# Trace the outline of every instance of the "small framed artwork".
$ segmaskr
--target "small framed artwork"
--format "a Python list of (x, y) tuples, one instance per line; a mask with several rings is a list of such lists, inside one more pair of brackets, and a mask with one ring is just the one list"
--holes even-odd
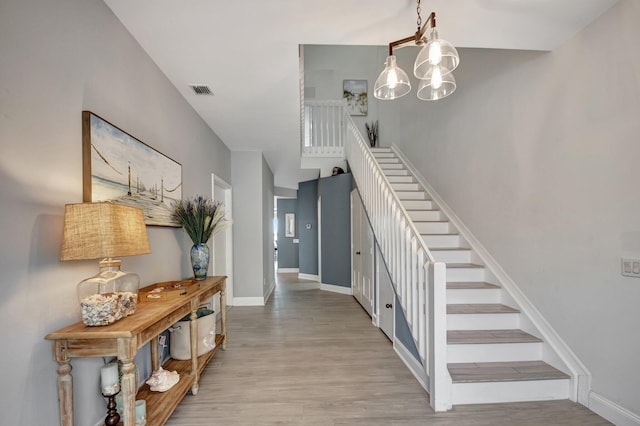
[(343, 97), (346, 101), (349, 114), (353, 116), (366, 116), (368, 112), (368, 93), (367, 80), (343, 80)]
[(295, 237), (295, 214), (293, 213), (286, 213), (285, 216), (285, 237)]
[(144, 143), (90, 111), (82, 111), (83, 141), (83, 202), (107, 201), (137, 207), (143, 210), (146, 225), (178, 227), (181, 225), (171, 219), (173, 201), (182, 200), (182, 169), (180, 164)]

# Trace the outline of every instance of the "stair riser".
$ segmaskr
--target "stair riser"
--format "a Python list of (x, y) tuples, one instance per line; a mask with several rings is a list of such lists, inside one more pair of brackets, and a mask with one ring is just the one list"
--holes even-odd
[(418, 184), (417, 183), (413, 183), (409, 182), (411, 183), (393, 183), (391, 184), (392, 188), (396, 191), (418, 191), (420, 188)]
[(519, 313), (500, 313), (498, 314), (447, 314), (447, 330), (498, 330), (519, 329)]
[(401, 164), (399, 159), (394, 157), (377, 157), (376, 155), (377, 162), (382, 165), (383, 164)]
[(387, 179), (389, 182), (393, 184), (398, 183), (415, 183), (415, 179), (411, 176), (410, 175), (408, 176), (388, 176)]
[(414, 209), (433, 210), (437, 208), (433, 201), (419, 200), (402, 200), (401, 202), (405, 209), (409, 210)]
[(447, 268), (446, 274), (448, 282), (480, 282), (485, 280), (485, 272), (484, 268)]
[(404, 165), (400, 163), (384, 163), (379, 166), (384, 170), (393, 170), (404, 169)]
[(414, 221), (435, 221), (443, 219), (443, 215), (440, 211), (436, 210), (430, 211), (432, 210), (412, 210), (408, 211), (409, 217)]
[(542, 343), (538, 342), (530, 343), (508, 343), (486, 344), (449, 344), (447, 347), (447, 363), (453, 363), (501, 362), (526, 361), (533, 361), (541, 359), (542, 353)]
[(386, 169), (388, 170), (383, 170), (383, 173), (387, 176), (409, 176), (410, 174), (408, 170), (404, 169)]
[(447, 222), (413, 222), (420, 234), (447, 234), (451, 232), (451, 225)]
[(428, 247), (451, 248), (459, 247), (460, 243), (460, 237), (457, 235), (422, 235), (422, 237), (427, 246)]
[(511, 382), (454, 383), (452, 389), (452, 402), (454, 405), (459, 404), (469, 404), (492, 403), (526, 401), (537, 401), (563, 399), (568, 399), (570, 395), (570, 383), (569, 379), (559, 379), (557, 380), (519, 381)]
[(471, 250), (432, 250), (431, 253), (436, 261), (440, 262), (451, 263), (471, 263)]
[(481, 303), (496, 304), (500, 303), (500, 289), (446, 289), (447, 304), (479, 304)]
[(428, 199), (428, 198), (425, 192), (421, 191), (396, 191), (396, 193), (398, 197), (401, 201), (406, 200), (424, 200)]

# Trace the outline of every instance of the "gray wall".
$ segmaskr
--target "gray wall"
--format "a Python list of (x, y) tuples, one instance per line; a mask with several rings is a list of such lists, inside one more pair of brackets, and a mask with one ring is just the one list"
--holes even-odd
[[(640, 317), (636, 306), (640, 296), (640, 279), (620, 276), (620, 257), (640, 258), (639, 201), (637, 194), (640, 122), (640, 55), (635, 54), (640, 36), (640, 1), (623, 0), (553, 53), (460, 49), (461, 65), (455, 73), (459, 89), (450, 97), (434, 103), (417, 101), (415, 91), (396, 101), (378, 103), (381, 144), (387, 146), (396, 143), (512, 278), (593, 374), (592, 390), (638, 415), (640, 411), (637, 387), (640, 377), (636, 359), (640, 349)], [(338, 50), (323, 53), (316, 75), (335, 75), (334, 86), (341, 85), (341, 75), (377, 75), (383, 67), (368, 68), (370, 61), (363, 61), (361, 71), (343, 64)], [(409, 72), (417, 51), (413, 47), (396, 50), (400, 66)], [(305, 85), (319, 87), (322, 82), (309, 80), (315, 74), (305, 66)], [(306, 47), (304, 63), (313, 64), (312, 51)]]
[[(318, 275), (318, 231), (317, 214), (318, 180), (310, 180), (312, 181), (300, 182), (298, 188), (298, 210), (297, 233), (299, 237), (299, 274)], [(306, 228), (307, 223), (311, 225), (311, 229)]]
[(352, 177), (350, 173), (320, 178), (321, 220), (321, 275), (322, 283), (351, 288), (351, 223), (350, 196)]
[(300, 221), (297, 212), (298, 199), (293, 199), (277, 199), (277, 206), (278, 232), (278, 268), (299, 268), (299, 244), (293, 244), (293, 238), (298, 239), (299, 236), (296, 228), (296, 237), (285, 237), (285, 213), (292, 213), (296, 215), (296, 224)]
[(275, 269), (274, 246), (273, 236), (274, 234), (273, 224), (274, 214), (274, 176), (267, 163), (263, 155), (261, 159), (262, 165), (262, 209), (257, 211), (262, 213), (262, 235), (263, 243), (262, 247), (263, 253), (263, 285), (262, 294), (266, 297), (271, 289), (275, 287)]
[(273, 277), (273, 266), (269, 267), (269, 263), (273, 264), (273, 245), (272, 236), (273, 200), (273, 183), (273, 176), (265, 163), (261, 152), (255, 151), (233, 151), (232, 156), (233, 204), (234, 233), (233, 238), (234, 262), (234, 297), (263, 297), (265, 288)]
[[(229, 150), (192, 109), (101, 0), (20, 1), (8, 0), (0, 3), (0, 145), (0, 227), (3, 237), (0, 253), (2, 297), (0, 319), (4, 327), (4, 349), (0, 351), (5, 385), (0, 397), (1, 423), (9, 425), (34, 426), (55, 424), (59, 416), (56, 392), (56, 364), (52, 358), (51, 343), (43, 339), (46, 334), (81, 319), (76, 294), (76, 283), (98, 271), (97, 261), (59, 262), (64, 204), (82, 202), (81, 110), (90, 109), (183, 165), (183, 195), (211, 194), (211, 172), (232, 183)], [(123, 258), (123, 269), (139, 273), (143, 285), (191, 275), (188, 257), (190, 241), (180, 228), (148, 227), (152, 254)], [(75, 394), (76, 425), (93, 425), (104, 416), (105, 404), (99, 393), (99, 369), (103, 359), (79, 359), (72, 362)]]

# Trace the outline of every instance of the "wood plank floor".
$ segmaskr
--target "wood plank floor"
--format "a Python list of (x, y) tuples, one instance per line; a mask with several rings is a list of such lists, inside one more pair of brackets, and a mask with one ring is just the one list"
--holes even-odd
[(434, 413), (429, 406), (428, 396), (394, 352), (391, 343), (379, 330), (371, 325), (371, 320), (353, 297), (317, 290), (317, 283), (301, 280), (290, 274), (280, 274), (276, 290), (266, 307), (232, 307), (228, 313), (229, 349), (217, 353), (201, 379), (199, 395), (185, 397), (168, 422), (168, 426), (223, 425), (261, 426), (280, 425), (336, 426), (341, 425), (382, 426), (439, 425), (603, 425), (608, 423), (581, 405), (566, 401), (457, 406), (447, 413)]

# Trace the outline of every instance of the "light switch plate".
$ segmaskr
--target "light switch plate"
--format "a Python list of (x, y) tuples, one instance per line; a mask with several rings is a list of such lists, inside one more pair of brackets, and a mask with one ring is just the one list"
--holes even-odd
[(639, 277), (640, 279), (640, 259), (630, 258), (622, 258), (622, 276)]

